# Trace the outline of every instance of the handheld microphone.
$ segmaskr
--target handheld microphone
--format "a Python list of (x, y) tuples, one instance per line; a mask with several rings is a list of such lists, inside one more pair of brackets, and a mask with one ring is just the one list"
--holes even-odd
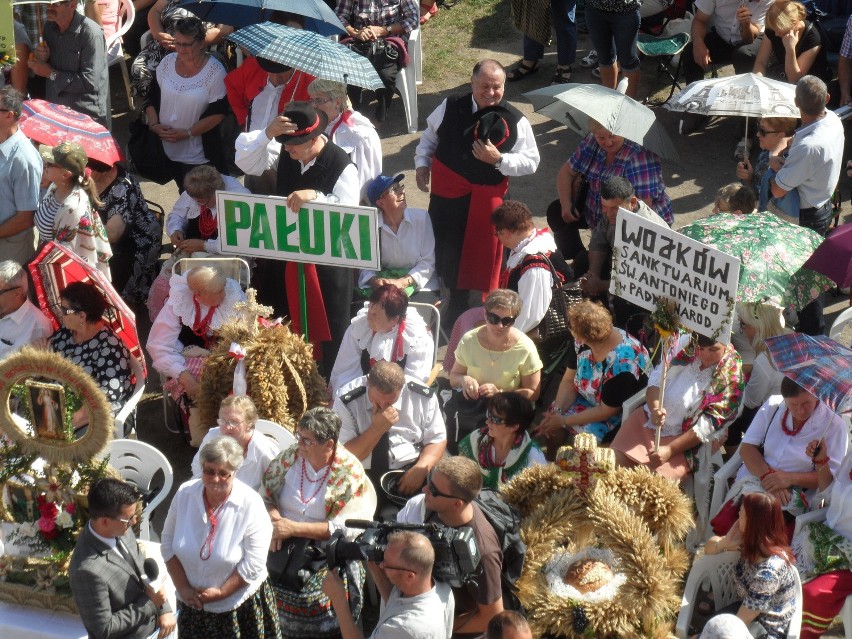
[(158, 578), (160, 575), (159, 566), (155, 559), (151, 558), (146, 558), (143, 563), (143, 567), (144, 575), (142, 576), (142, 580), (146, 587), (151, 587), (153, 590), (158, 591), (162, 585), (162, 580)]

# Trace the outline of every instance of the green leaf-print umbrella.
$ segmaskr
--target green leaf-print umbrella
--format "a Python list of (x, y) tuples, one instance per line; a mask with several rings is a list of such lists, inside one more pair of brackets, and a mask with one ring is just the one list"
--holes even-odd
[(739, 282), (738, 301), (771, 303), (781, 307), (791, 306), (799, 311), (821, 293), (834, 285), (827, 277), (801, 267), (824, 239), (812, 230), (785, 222), (772, 213), (760, 212), (744, 215), (725, 213), (715, 214), (679, 229), (682, 234), (740, 259), (742, 263)]

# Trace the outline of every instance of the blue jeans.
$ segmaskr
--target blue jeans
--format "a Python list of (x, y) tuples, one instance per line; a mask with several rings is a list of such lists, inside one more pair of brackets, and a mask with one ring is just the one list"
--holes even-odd
[(617, 58), (621, 70), (627, 73), (638, 70), (640, 65), (637, 46), (639, 25), (641, 20), (638, 8), (625, 13), (604, 12), (586, 4), (586, 21), (588, 26), (590, 38), (598, 57), (599, 65), (603, 67), (613, 66)]
[[(574, 63), (576, 58), (577, 38), (576, 9), (576, 0), (551, 0), (551, 12), (554, 29), (556, 34), (557, 54), (557, 63), (561, 66), (567, 66)], [(523, 39), (523, 59), (530, 61), (537, 61), (543, 59), (545, 45), (525, 35)]]

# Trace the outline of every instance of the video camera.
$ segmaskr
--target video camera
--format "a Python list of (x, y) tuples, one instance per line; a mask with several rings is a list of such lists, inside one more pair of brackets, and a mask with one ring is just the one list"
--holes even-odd
[(345, 520), (348, 528), (365, 529), (354, 541), (347, 540), (343, 531), (337, 531), (329, 541), (325, 553), (329, 567), (340, 567), (348, 560), (381, 562), (386, 548), (389, 534), (394, 531), (409, 530), (421, 533), (427, 537), (435, 552), (435, 560), (432, 575), (435, 580), (447, 583), (453, 587), (461, 587), (477, 569), (481, 558), (476, 542), (473, 529), (468, 526), (452, 528), (433, 523), (413, 524), (359, 520)]

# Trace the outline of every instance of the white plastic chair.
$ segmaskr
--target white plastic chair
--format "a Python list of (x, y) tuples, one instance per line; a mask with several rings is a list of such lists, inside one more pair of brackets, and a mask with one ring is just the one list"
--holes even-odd
[(267, 437), (275, 442), (278, 447), (279, 452), (286, 450), (296, 442), (295, 436), (289, 431), (282, 426), (272, 421), (263, 419), (257, 419), (255, 423), (255, 431)]
[(127, 96), (128, 106), (131, 111), (134, 109), (129, 76), (123, 48), (123, 37), (130, 29), (134, 21), (136, 13), (134, 3), (130, 0), (121, 0), (119, 10), (119, 27), (115, 33), (106, 41), (106, 47), (108, 66), (109, 68), (119, 63), (124, 82)]
[(434, 342), (433, 357), (433, 369), (436, 364), (439, 345), (441, 323), (439, 310), (435, 305), (419, 302), (410, 302), (409, 305), (416, 310), (429, 328)]
[(135, 412), (138, 404), (145, 390), (145, 379), (142, 364), (139, 360), (134, 357), (131, 362), (131, 370), (136, 379), (134, 392), (116, 416), (114, 422), (114, 438), (120, 439), (125, 437), (125, 423)]
[(830, 338), (838, 341), (843, 331), (847, 325), (852, 325), (852, 306), (838, 315), (831, 327), (829, 333)]
[[(739, 551), (730, 551), (714, 555), (705, 555), (696, 560), (689, 574), (685, 587), (680, 610), (676, 623), (675, 634), (680, 639), (688, 638), (689, 627), (698, 593), (703, 583), (709, 582), (715, 605), (717, 611), (739, 600), (736, 590), (735, 568), (740, 556)], [(794, 613), (787, 631), (787, 639), (798, 639), (800, 632), (802, 616), (802, 590), (798, 572), (794, 570), (796, 589), (796, 601)], [(759, 624), (752, 624), (750, 629), (753, 635)]]
[(403, 101), (405, 112), (408, 134), (417, 132), (419, 113), (418, 105), (417, 86), (422, 84), (422, 69), (423, 59), (421, 30), (419, 26), (410, 33), (408, 42), (409, 64), (399, 70), (396, 81), (396, 87), (399, 91)]
[(150, 513), (168, 497), (174, 480), (172, 468), (164, 454), (154, 447), (139, 440), (117, 439), (110, 442), (102, 455), (110, 455), (109, 465), (120, 472), (122, 478), (144, 490), (150, 490), (154, 479), (158, 472), (162, 471), (163, 479), (162, 486), (159, 492), (148, 504), (143, 511), (140, 523), (140, 539), (151, 540)]
[(730, 488), (730, 482), (733, 480), (742, 464), (742, 459), (738, 448), (728, 460), (713, 476), (713, 491), (711, 499), (709, 515), (711, 520), (718, 514), (725, 503), (725, 499)]

